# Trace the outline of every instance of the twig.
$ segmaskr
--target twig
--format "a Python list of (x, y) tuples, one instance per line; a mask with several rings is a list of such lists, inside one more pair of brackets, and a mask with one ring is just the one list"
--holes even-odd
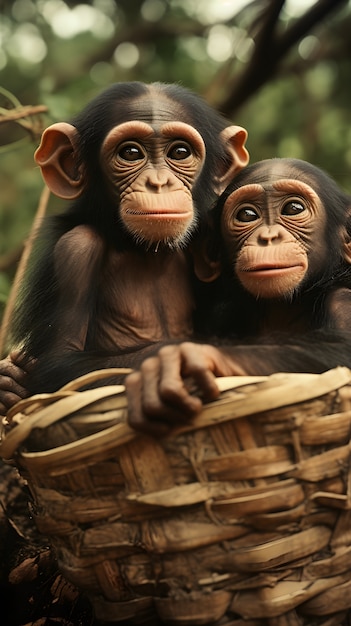
[(42, 113), (46, 113), (48, 111), (48, 107), (44, 105), (36, 105), (34, 106), (30, 105), (25, 106), (21, 106), (20, 108), (12, 109), (4, 109), (2, 106), (0, 109), (0, 123), (4, 123), (24, 118), (30, 116)]

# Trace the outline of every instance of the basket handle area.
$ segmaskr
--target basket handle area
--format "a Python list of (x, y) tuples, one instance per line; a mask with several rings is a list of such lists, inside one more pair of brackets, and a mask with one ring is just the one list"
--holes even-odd
[[(36, 413), (27, 417), (5, 435), (0, 445), (0, 455), (9, 461), (34, 427), (44, 428), (57, 421), (99, 400), (110, 400), (113, 410), (121, 411), (120, 420), (115, 424), (94, 434), (53, 449), (35, 453), (20, 451), (20, 455), (28, 466), (44, 468), (55, 465), (55, 474), (58, 470), (56, 464), (62, 461), (80, 462), (90, 456), (93, 450), (97, 452), (102, 447), (112, 449), (140, 435), (129, 426), (126, 420), (127, 410), (127, 401), (123, 386), (108, 386), (76, 393), (60, 399)], [(235, 381), (231, 381), (231, 389), (242, 380), (238, 392), (226, 394), (221, 398), (204, 406), (200, 414), (189, 423), (173, 430), (172, 437), (178, 433), (205, 427), (259, 412), (302, 402), (331, 392), (351, 383), (351, 370), (345, 367), (338, 367), (320, 374), (274, 374), (267, 378), (253, 390), (249, 387), (245, 394), (245, 383), (248, 384), (249, 377), (235, 377)]]
[[(34, 428), (44, 429), (78, 411), (90, 406), (99, 401), (114, 398), (114, 409), (126, 409), (127, 403), (122, 384), (90, 389), (80, 392), (59, 391), (52, 394), (35, 395), (18, 403), (11, 410), (13, 427), (4, 435), (5, 427), (10, 423), (6, 417), (3, 423), (3, 431), (0, 444), (0, 456), (5, 460), (10, 461), (18, 448), (30, 435)], [(36, 410), (30, 413), (32, 406)], [(18, 406), (18, 413), (13, 412)]]

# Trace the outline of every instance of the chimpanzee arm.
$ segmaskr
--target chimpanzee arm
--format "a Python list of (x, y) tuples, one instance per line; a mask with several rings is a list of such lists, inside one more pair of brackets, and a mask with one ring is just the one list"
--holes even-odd
[[(121, 368), (137, 369), (144, 360), (158, 352), (165, 342), (158, 342), (156, 343), (139, 346), (134, 350), (128, 347), (128, 351), (121, 351), (116, 349), (116, 354), (100, 353), (98, 352), (70, 351), (49, 354), (44, 357), (42, 363), (35, 367), (28, 381), (28, 390), (29, 394), (55, 391), (70, 381), (77, 377), (95, 370), (114, 367)], [(125, 375), (120, 375), (100, 381), (94, 385), (117, 384), (124, 384)]]
[[(70, 371), (70, 363), (77, 354), (79, 362), (84, 350), (89, 323), (94, 309), (98, 278), (104, 256), (105, 248), (103, 241), (93, 228), (85, 225), (80, 225), (65, 233), (58, 241), (54, 249), (55, 278), (58, 288), (58, 298), (52, 317), (48, 321), (52, 326), (52, 335), (45, 348), (45, 352), (38, 358), (27, 379), (27, 386), (29, 393), (52, 391), (59, 387), (61, 380), (65, 382), (73, 377)], [(77, 375), (81, 372), (78, 366)]]
[[(220, 347), (186, 342), (173, 343), (161, 342), (140, 346), (134, 350), (129, 349), (115, 354), (73, 351), (58, 354), (54, 353), (46, 355), (41, 366), (35, 367), (30, 377), (30, 393), (45, 391), (54, 391), (74, 378), (90, 371), (112, 367), (139, 369), (125, 380), (130, 401), (130, 415), (132, 425), (138, 427), (139, 417), (145, 413), (146, 430), (154, 416), (161, 415), (163, 420), (172, 422), (172, 417), (167, 417), (169, 412), (173, 413), (172, 404), (175, 404), (176, 423), (201, 409), (202, 403), (188, 392), (183, 378), (193, 378), (200, 389), (204, 398), (213, 399), (218, 395), (218, 390), (214, 380), (215, 376), (236, 375), (269, 375), (278, 371), (320, 373), (328, 369), (341, 365), (351, 367), (351, 333), (331, 333), (329, 337), (324, 333), (314, 332), (309, 334), (307, 338), (292, 339), (290, 344), (287, 338), (274, 338), (270, 344), (239, 345), (231, 344)], [(112, 380), (107, 379), (98, 384), (124, 383), (124, 376)], [(162, 370), (162, 377), (158, 385), (160, 370)]]
[[(141, 365), (140, 370), (129, 375), (125, 381), (128, 400), (130, 424), (137, 429), (156, 434), (163, 434), (172, 426), (182, 423), (201, 410), (203, 401), (213, 400), (220, 394), (214, 377), (233, 375), (269, 375), (275, 372), (304, 372), (319, 373), (340, 365), (351, 367), (351, 333), (326, 333), (317, 331), (305, 337), (293, 338), (290, 343), (286, 336), (279, 345), (277, 337), (274, 342), (258, 345), (229, 345), (218, 347), (212, 345), (187, 342), (162, 348), (156, 356), (147, 360)], [(195, 385), (198, 394), (192, 393)]]
[(105, 249), (105, 245), (102, 239), (92, 227), (81, 225), (65, 233), (56, 244), (54, 252), (56, 280), (58, 284), (59, 296), (56, 315), (55, 337), (51, 348), (55, 353), (59, 351), (64, 353), (68, 350), (84, 350), (89, 323), (94, 307), (97, 290), (97, 283), (103, 260)]

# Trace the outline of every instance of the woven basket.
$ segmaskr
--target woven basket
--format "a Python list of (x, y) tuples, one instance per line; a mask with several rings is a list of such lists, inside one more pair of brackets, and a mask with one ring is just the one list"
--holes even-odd
[(123, 386), (107, 386), (78, 392), (81, 386), (111, 374), (111, 370), (96, 372), (70, 384), (54, 394), (39, 395), (18, 403), (5, 418), (0, 453), (5, 460), (15, 463), (28, 482), (33, 496), (35, 520), (39, 531), (50, 538), (64, 576), (90, 596), (98, 620), (144, 624), (257, 626), (263, 624), (286, 626), (347, 624), (351, 611), (351, 499), (350, 482), (351, 370), (339, 368), (320, 374), (278, 374), (267, 377), (218, 379), (222, 392), (218, 400), (209, 404), (190, 424), (159, 440), (135, 433), (126, 422), (126, 398)]

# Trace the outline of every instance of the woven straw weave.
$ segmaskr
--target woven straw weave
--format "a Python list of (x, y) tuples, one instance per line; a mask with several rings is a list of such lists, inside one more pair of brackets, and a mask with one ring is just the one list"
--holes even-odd
[(339, 368), (322, 374), (277, 374), (269, 377), (217, 379), (223, 391), (218, 401), (208, 404), (193, 422), (160, 440), (135, 433), (127, 424), (126, 398), (123, 386), (106, 386), (79, 392), (80, 388), (112, 372), (96, 372), (74, 382), (53, 394), (36, 396), (18, 403), (5, 419), (0, 453), (3, 458), (16, 464), (29, 483), (34, 502), (34, 517), (39, 530), (51, 539), (64, 577), (89, 594), (99, 620), (145, 624), (161, 623), (174, 625), (287, 626), (315, 625), (336, 626), (347, 622), (351, 613), (351, 503), (350, 478), (351, 370)]

